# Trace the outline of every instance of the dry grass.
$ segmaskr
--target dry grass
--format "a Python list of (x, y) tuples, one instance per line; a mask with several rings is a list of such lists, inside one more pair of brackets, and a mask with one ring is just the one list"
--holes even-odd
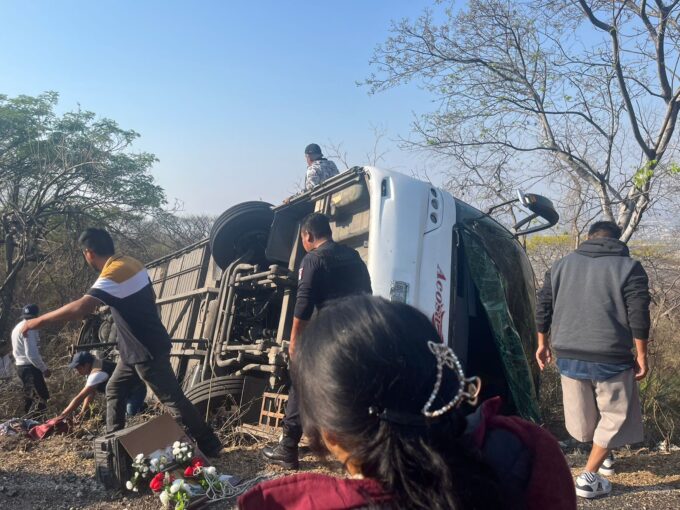
[[(56, 416), (67, 406), (70, 400), (81, 390), (84, 380), (67, 367), (70, 360), (69, 347), (75, 339), (75, 332), (67, 330), (55, 336), (51, 336), (42, 333), (41, 354), (52, 374), (46, 381), (50, 394), (50, 398), (48, 402), (48, 416)], [(23, 417), (23, 410), (24, 404), (20, 381), (15, 377), (8, 381), (0, 381), (0, 421), (15, 417)]]

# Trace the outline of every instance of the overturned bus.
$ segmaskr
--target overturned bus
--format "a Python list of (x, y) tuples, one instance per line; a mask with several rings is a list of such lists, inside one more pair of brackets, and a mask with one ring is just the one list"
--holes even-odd
[[(292, 323), (297, 281), (297, 270), (304, 254), (299, 235), (300, 220), (310, 212), (323, 212), (330, 218), (334, 241), (354, 247), (369, 267), (374, 294), (415, 306), (429, 316), (444, 341), (452, 346), (469, 374), (480, 376), (483, 382), (482, 399), (496, 394), (503, 397), (507, 410), (529, 419), (538, 420), (537, 371), (531, 360), (537, 343), (534, 318), (534, 277), (530, 264), (517, 236), (553, 226), (559, 218), (551, 203), (540, 195), (520, 194), (518, 200), (528, 211), (528, 216), (508, 230), (489, 216), (435, 186), (399, 173), (371, 167), (355, 167), (278, 207), (262, 202), (246, 202), (231, 207), (216, 220), (209, 238), (147, 264), (162, 320), (173, 340), (172, 365), (189, 399), (206, 412), (238, 410), (239, 424), (256, 433), (275, 431), (283, 412), (288, 375), (288, 340)], [(116, 329), (105, 307), (84, 322), (76, 349), (96, 349), (115, 357)], [(537, 225), (531, 222), (540, 218), (544, 220)]]

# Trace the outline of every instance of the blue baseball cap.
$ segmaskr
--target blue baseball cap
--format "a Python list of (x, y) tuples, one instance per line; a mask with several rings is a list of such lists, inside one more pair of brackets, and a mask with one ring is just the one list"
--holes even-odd
[(38, 305), (34, 304), (29, 304), (25, 306), (24, 306), (22, 310), (21, 318), (24, 319), (32, 318), (37, 317), (39, 313), (39, 309)]
[(69, 363), (68, 368), (73, 369), (78, 366), (90, 363), (90, 364), (94, 362), (95, 358), (90, 352), (86, 351), (81, 351), (76, 353), (73, 357), (71, 362)]

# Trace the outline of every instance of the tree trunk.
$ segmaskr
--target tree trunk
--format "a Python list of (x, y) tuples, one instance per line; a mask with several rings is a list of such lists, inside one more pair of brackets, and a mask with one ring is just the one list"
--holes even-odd
[(9, 322), (11, 315), (11, 310), (14, 299), (14, 292), (17, 283), (20, 267), (15, 266), (5, 280), (0, 288), (0, 337), (4, 340), (9, 340), (10, 331), (12, 326)]
[(17, 246), (11, 235), (7, 235), (5, 239), (5, 278), (0, 287), (0, 337), (4, 340), (9, 339), (10, 331), (10, 326), (9, 322), (11, 313), (11, 309), (14, 299), (14, 293), (19, 275), (25, 264), (25, 254), (23, 247), (19, 247), (20, 251), (19, 257), (15, 259), (15, 253)]

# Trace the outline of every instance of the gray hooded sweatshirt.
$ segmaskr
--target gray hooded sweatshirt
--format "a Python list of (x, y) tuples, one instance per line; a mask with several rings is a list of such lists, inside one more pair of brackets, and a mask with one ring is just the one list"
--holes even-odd
[(586, 241), (575, 251), (554, 263), (550, 271), (546, 273), (543, 288), (538, 292), (537, 309), (537, 324), (539, 332), (550, 333), (552, 347), (557, 357), (561, 358), (606, 363), (627, 363), (633, 361), (632, 351), (634, 338), (647, 340), (650, 326), (649, 310), (650, 298), (647, 275), (640, 263), (630, 257), (628, 248), (625, 243), (613, 238), (597, 238)]

